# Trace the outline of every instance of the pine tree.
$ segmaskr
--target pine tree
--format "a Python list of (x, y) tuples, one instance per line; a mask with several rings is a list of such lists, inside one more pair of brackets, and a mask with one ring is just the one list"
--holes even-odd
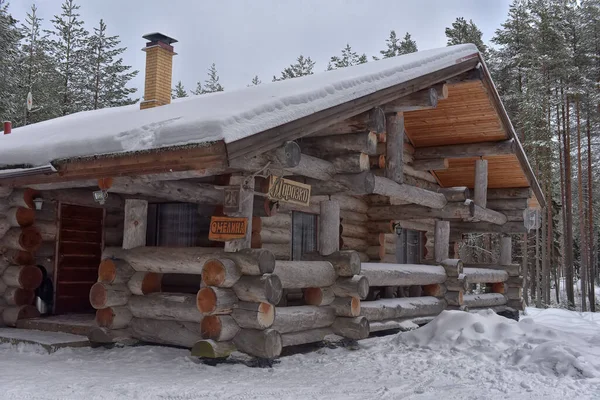
[(17, 21), (11, 15), (8, 11), (8, 4), (4, 0), (0, 0), (0, 120), (12, 120), (25, 105), (25, 98), (17, 99), (15, 95), (17, 91), (17, 84), (16, 75), (19, 68), (18, 58), (19, 54), (19, 42), (21, 35), (16, 26)]
[(459, 17), (452, 24), (452, 28), (446, 28), (445, 32), (447, 39), (447, 46), (467, 43), (471, 43), (475, 44), (481, 53), (485, 55), (487, 51), (487, 47), (483, 42), (482, 37), (482, 33), (471, 19), (468, 23), (463, 17)]
[(84, 25), (77, 11), (80, 7), (72, 0), (64, 0), (61, 6), (62, 11), (61, 15), (55, 15), (51, 21), (53, 25), (53, 29), (47, 32), (53, 36), (51, 43), (51, 53), (57, 65), (61, 80), (61, 86), (58, 92), (60, 98), (61, 114), (65, 115), (86, 109), (86, 97), (90, 96), (87, 89), (91, 67), (89, 61), (90, 55), (86, 47), (89, 33), (85, 30)]
[[(61, 115), (57, 92), (60, 83), (59, 76), (56, 71), (56, 66), (49, 54), (50, 43), (48, 39), (48, 35), (41, 30), (42, 20), (37, 14), (37, 8), (34, 4), (27, 14), (24, 22), (21, 27), (22, 37), (19, 65), (23, 68), (19, 68), (18, 78), (17, 105), (22, 107), (17, 113), (18, 117), (17, 124), (29, 124), (53, 118)], [(29, 112), (24, 106), (28, 92), (32, 94), (33, 102), (33, 108)]]
[(194, 95), (201, 95), (205, 93), (202, 87), (202, 84), (199, 80), (197, 83), (196, 90), (191, 90), (191, 93)]
[(259, 79), (258, 75), (255, 75), (251, 82), (252, 83), (246, 86), (250, 87), (253, 86), (257, 86), (261, 84), (263, 82)]
[(398, 45), (397, 54), (399, 55), (408, 54), (419, 51), (418, 50), (417, 43), (412, 39), (411, 34), (407, 32), (404, 37), (399, 46)]
[[(389, 37), (386, 41), (387, 49), (380, 51), (384, 58), (389, 58), (410, 53), (417, 52), (418, 50), (416, 41), (413, 40), (410, 34), (407, 31), (402, 41), (398, 39), (394, 30), (392, 30)], [(378, 60), (379, 58), (374, 56), (373, 59)]]
[(312, 75), (315, 64), (310, 57), (305, 58), (302, 54), (297, 58), (297, 62), (284, 69), (281, 73), (281, 78), (273, 77), (273, 81), (279, 81), (298, 77), (308, 75)]
[(188, 95), (181, 81), (180, 80), (172, 91), (172, 99), (174, 99), (188, 97)]
[(94, 32), (88, 41), (88, 49), (91, 56), (90, 60), (92, 68), (88, 88), (92, 98), (87, 99), (90, 103), (86, 108), (95, 109), (133, 104), (139, 100), (128, 97), (138, 90), (135, 88), (126, 88), (127, 83), (137, 75), (138, 71), (131, 71), (131, 66), (123, 65), (123, 60), (120, 56), (125, 52), (126, 48), (119, 47), (120, 41), (118, 36), (107, 36), (106, 25), (101, 18), (98, 27), (94, 27)]
[[(387, 49), (385, 50), (381, 50), (380, 53), (383, 57), (384, 58), (389, 58), (394, 57), (397, 55), (398, 47), (398, 41), (399, 41), (394, 30), (392, 30), (391, 29), (389, 38), (387, 39), (386, 40)], [(373, 57), (376, 61), (379, 58)]]
[(215, 63), (213, 63), (208, 71), (208, 78), (205, 82), (203, 93), (210, 93), (224, 91), (224, 87), (219, 83), (219, 76), (218, 76)]
[(346, 67), (365, 63), (368, 61), (366, 55), (367, 54), (358, 55), (358, 53), (354, 52), (348, 43), (345, 48), (340, 52), (342, 53), (341, 57), (336, 56), (332, 56), (328, 65), (327, 70), (332, 70)]

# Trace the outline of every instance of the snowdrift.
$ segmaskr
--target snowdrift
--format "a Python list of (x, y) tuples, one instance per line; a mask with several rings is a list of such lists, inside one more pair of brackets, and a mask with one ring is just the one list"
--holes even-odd
[[(600, 363), (598, 363), (598, 355), (590, 354), (593, 339), (597, 341), (599, 337), (578, 337), (561, 330), (540, 325), (531, 318), (526, 317), (517, 322), (497, 315), (491, 309), (474, 313), (458, 311), (444, 311), (430, 323), (423, 327), (414, 331), (399, 334), (391, 340), (397, 345), (435, 350), (451, 350), (465, 353), (478, 360), (485, 359), (528, 372), (535, 372), (548, 376), (580, 378), (600, 377)], [(561, 321), (570, 321), (563, 315)]]

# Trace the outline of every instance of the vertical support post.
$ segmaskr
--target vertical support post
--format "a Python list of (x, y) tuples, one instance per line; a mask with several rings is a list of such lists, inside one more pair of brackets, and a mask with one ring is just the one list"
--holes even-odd
[(329, 255), (339, 250), (340, 234), (340, 209), (338, 201), (327, 200), (320, 203), (319, 232), (319, 251), (321, 255)]
[(501, 266), (512, 265), (512, 240), (510, 236), (504, 236), (500, 238), (500, 256), (499, 263)]
[(405, 136), (404, 123), (404, 117), (402, 112), (386, 115), (386, 164), (385, 177), (401, 184), (404, 183), (403, 163), (404, 134)]
[(146, 245), (147, 220), (148, 202), (144, 200), (134, 199), (125, 199), (124, 232), (122, 249), (130, 249), (138, 247), (142, 247)]
[(488, 161), (481, 159), (475, 161), (475, 171), (474, 194), (474, 200), (475, 204), (481, 207), (486, 208), (487, 200), (488, 176)]
[(227, 252), (235, 252), (242, 249), (251, 248), (252, 223), (254, 195), (255, 181), (255, 177), (246, 177), (242, 175), (236, 175), (231, 177), (230, 181), (230, 185), (235, 186), (240, 186), (240, 195), (239, 199), (240, 205), (240, 211), (236, 213), (231, 213), (230, 216), (235, 217), (242, 217), (247, 218), (247, 231), (244, 239), (233, 240), (225, 242), (224, 250)]
[(440, 263), (444, 260), (449, 258), (449, 253), (450, 225), (449, 221), (435, 221), (434, 246), (434, 254), (436, 263)]

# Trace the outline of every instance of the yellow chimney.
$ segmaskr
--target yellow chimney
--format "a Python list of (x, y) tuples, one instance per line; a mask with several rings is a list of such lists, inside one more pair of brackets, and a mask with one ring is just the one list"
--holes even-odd
[(146, 61), (145, 82), (144, 99), (140, 104), (140, 109), (145, 109), (170, 104), (171, 100), (172, 66), (172, 58), (175, 54), (172, 44), (178, 41), (160, 33), (152, 33), (142, 36), (147, 40), (146, 47), (142, 50), (146, 52)]

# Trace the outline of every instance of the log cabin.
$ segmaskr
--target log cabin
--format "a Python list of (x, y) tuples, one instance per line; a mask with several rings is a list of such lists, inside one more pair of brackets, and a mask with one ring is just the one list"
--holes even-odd
[[(407, 329), (426, 323), (444, 310), (523, 310), (521, 265), (513, 263), (511, 235), (524, 233), (523, 212), (529, 208), (544, 208), (545, 199), (480, 53), (470, 44), (428, 50), (333, 71), (253, 87), (171, 101), (171, 71), (176, 40), (159, 33), (145, 35), (146, 68), (144, 101), (137, 105), (83, 112), (19, 128), (0, 138), (0, 323), (27, 329), (61, 330), (88, 335), (91, 341), (105, 343), (129, 339), (190, 348), (193, 355), (221, 359), (236, 350), (259, 358), (277, 358), (284, 347), (320, 341), (331, 335), (359, 341), (374, 332)], [(465, 265), (455, 252), (465, 233), (502, 233), (500, 258), (491, 264)], [(36, 303), (43, 281), (49, 309), (41, 315)], [(488, 285), (487, 293), (468, 294), (472, 284)]]

